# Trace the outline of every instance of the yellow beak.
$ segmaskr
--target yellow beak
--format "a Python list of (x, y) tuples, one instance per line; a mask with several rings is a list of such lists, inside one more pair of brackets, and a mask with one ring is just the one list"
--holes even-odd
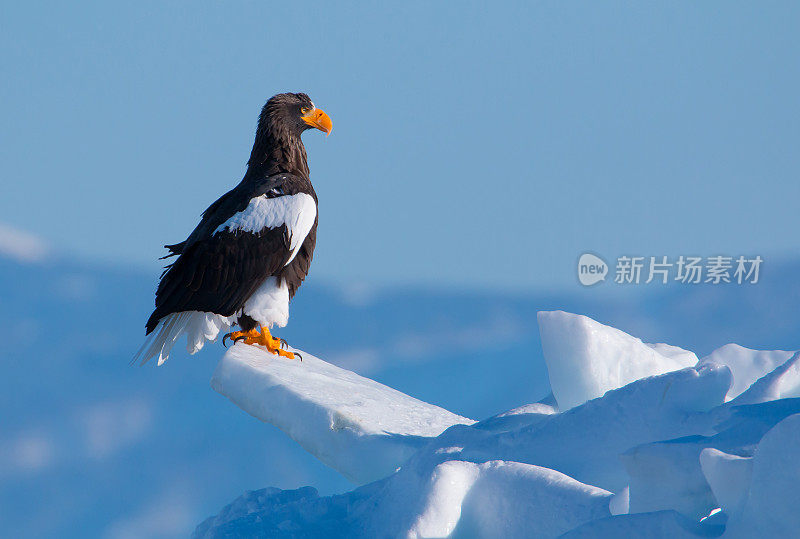
[(329, 116), (321, 109), (315, 108), (302, 118), (305, 123), (324, 132), (329, 135), (332, 129), (332, 122)]

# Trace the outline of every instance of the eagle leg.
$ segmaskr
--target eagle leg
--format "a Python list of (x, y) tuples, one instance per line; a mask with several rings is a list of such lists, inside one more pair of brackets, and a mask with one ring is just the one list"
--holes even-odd
[(267, 326), (262, 326), (259, 331), (257, 328), (246, 332), (235, 332), (227, 334), (223, 338), (223, 345), (228, 337), (235, 342), (241, 341), (249, 345), (260, 345), (265, 346), (270, 353), (290, 359), (295, 359), (296, 354), (284, 349), (288, 346), (285, 340), (278, 338), (273, 338)]
[(253, 344), (247, 341), (248, 339), (252, 339), (256, 338), (260, 336), (260, 332), (255, 329), (253, 329), (245, 332), (240, 331), (226, 334), (223, 338), (223, 345), (226, 346), (226, 341), (229, 339), (235, 343), (244, 340), (248, 344)]
[(261, 329), (261, 333), (258, 344), (261, 344), (267, 347), (270, 352), (281, 357), (285, 357), (289, 359), (295, 359), (295, 354), (283, 349), (287, 345), (285, 340), (272, 337), (268, 327), (262, 325)]

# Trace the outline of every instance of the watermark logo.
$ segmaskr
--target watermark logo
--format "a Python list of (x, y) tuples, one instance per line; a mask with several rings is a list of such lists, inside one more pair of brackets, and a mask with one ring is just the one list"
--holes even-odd
[(578, 277), (581, 284), (585, 286), (590, 286), (604, 280), (609, 271), (607, 263), (601, 258), (591, 253), (583, 253), (578, 260)]
[[(671, 282), (686, 284), (711, 284), (716, 285), (724, 283), (743, 284), (758, 284), (763, 257), (725, 256), (720, 255), (707, 257), (681, 255), (672, 259), (666, 256), (621, 256), (617, 258), (613, 280), (614, 284), (667, 284)], [(606, 262), (598, 256), (591, 253), (585, 253), (580, 256), (578, 263), (578, 279), (583, 286), (590, 286), (603, 281), (610, 270)]]

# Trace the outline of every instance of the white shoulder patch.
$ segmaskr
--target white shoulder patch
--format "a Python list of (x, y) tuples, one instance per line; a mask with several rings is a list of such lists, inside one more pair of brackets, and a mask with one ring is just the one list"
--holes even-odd
[(305, 193), (269, 198), (264, 195), (251, 199), (247, 207), (243, 210), (235, 214), (222, 224), (214, 231), (214, 235), (225, 230), (257, 233), (267, 228), (277, 228), (285, 224), (289, 235), (291, 255), (287, 264), (293, 260), (315, 221), (317, 209), (313, 197)]

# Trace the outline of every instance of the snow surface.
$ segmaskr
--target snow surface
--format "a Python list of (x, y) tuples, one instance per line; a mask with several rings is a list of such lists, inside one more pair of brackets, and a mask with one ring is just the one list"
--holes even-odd
[(742, 511), (747, 495), (752, 475), (752, 457), (745, 457), (729, 454), (713, 448), (706, 448), (701, 451), (699, 458), (702, 471), (719, 506), (728, 514), (738, 514)]
[(410, 463), (388, 480), (379, 481), (342, 495), (320, 498), (314, 489), (307, 488), (291, 492), (272, 489), (246, 493), (224, 509), (220, 514), (205, 521), (196, 530), (194, 537), (247, 537), (266, 536), (343, 537), (524, 537), (529, 536), (556, 537), (583, 523), (609, 516), (609, 492), (579, 482), (559, 472), (532, 465), (494, 461), (477, 464), (460, 460), (448, 460), (448, 452), (439, 452)]
[(783, 420), (766, 434), (757, 446), (752, 464), (752, 476), (749, 489), (741, 512), (730, 514), (730, 523), (724, 536), (734, 538), (771, 537), (797, 537), (800, 530), (800, 512), (797, 505), (800, 494), (800, 461), (797, 456), (800, 445), (800, 414), (795, 414)]
[(619, 330), (599, 323), (585, 316), (558, 311), (541, 311), (538, 315), (543, 350), (553, 393), (561, 410), (566, 410), (603, 395), (606, 391), (621, 387), (637, 379), (693, 366), (698, 362), (694, 353), (666, 344), (648, 344)]
[[(772, 351), (753, 350), (731, 343), (715, 350), (707, 356), (700, 360), (700, 364), (715, 363), (726, 365), (731, 369), (734, 375), (734, 382), (729, 391), (726, 400), (733, 400), (759, 379), (787, 361), (792, 356), (794, 352), (776, 350)], [(800, 377), (798, 377), (798, 386), (800, 386)]]
[[(795, 506), (800, 489), (800, 398), (790, 398), (800, 353), (788, 357), (726, 346), (688, 368), (692, 353), (666, 345), (648, 345), (620, 331), (569, 313), (542, 313), (542, 335), (552, 379), (564, 384), (550, 398), (505, 412), (476, 423), (309, 356), (301, 363), (274, 358), (257, 348), (237, 344), (223, 358), (211, 384), (249, 413), (279, 426), (321, 460), (359, 482), (376, 479), (348, 493), (323, 497), (310, 487), (290, 491), (268, 489), (246, 493), (196, 529), (195, 537), (255, 536), (396, 537), (795, 537), (800, 529), (800, 515)], [(736, 383), (736, 374), (750, 381), (748, 388)], [(633, 373), (644, 374), (624, 385), (623, 381)]]
[(779, 399), (800, 397), (800, 351), (794, 353), (791, 357), (768, 373), (757, 380), (731, 403), (739, 405), (766, 402)]
[(409, 457), (432, 438), (453, 424), (470, 424), (474, 421), (421, 401), (379, 383), (323, 361), (302, 351), (302, 361), (285, 359), (268, 353), (263, 349), (238, 343), (228, 351), (218, 365), (211, 382), (213, 388), (253, 416), (278, 427), (316, 457), (354, 482), (360, 484), (384, 477), (395, 470)]

